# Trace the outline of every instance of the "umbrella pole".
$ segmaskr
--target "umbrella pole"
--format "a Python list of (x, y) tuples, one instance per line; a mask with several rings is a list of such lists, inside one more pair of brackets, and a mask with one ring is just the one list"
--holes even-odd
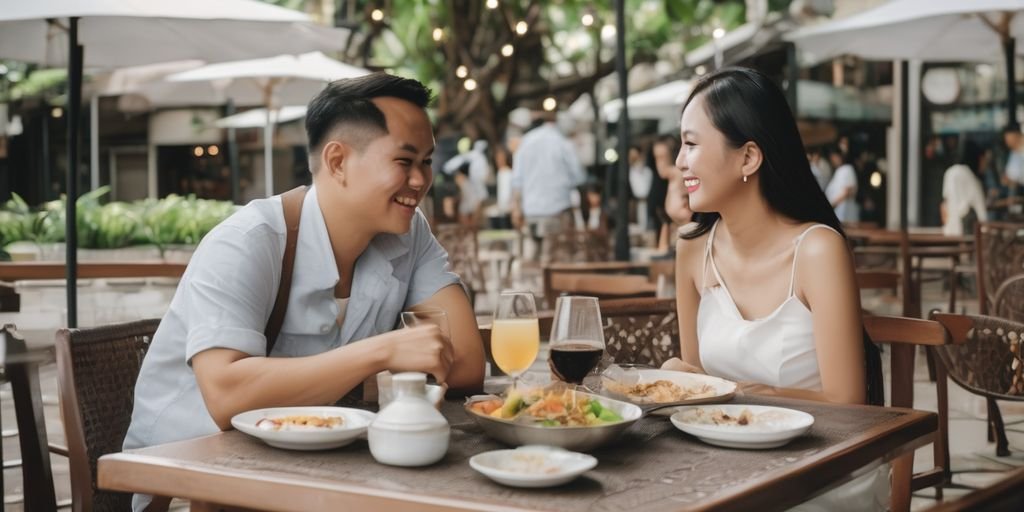
[(66, 197), (66, 225), (65, 230), (67, 306), (67, 328), (77, 328), (77, 221), (76, 203), (78, 196), (78, 145), (83, 63), (83, 47), (78, 44), (78, 18), (72, 17), (69, 21), (68, 37), (69, 43), (67, 123), (67, 151), (68, 155)]
[(1007, 37), (1003, 39), (1005, 63), (1007, 79), (1007, 94), (1008, 124), (1012, 125), (1018, 123), (1017, 114), (1017, 103), (1016, 98), (1017, 94), (1015, 76), (1015, 37)]
[[(227, 142), (228, 158), (230, 170), (231, 190), (231, 199), (233, 203), (240, 204), (241, 200), (240, 187), (240, 176), (238, 148), (236, 132), (235, 128), (227, 128)], [(233, 101), (229, 100), (226, 105), (225, 111), (225, 115), (230, 116), (236, 114), (236, 109)]]
[(615, 0), (616, 16), (616, 68), (622, 106), (618, 122), (617, 199), (615, 238), (615, 259), (621, 261), (630, 261), (630, 253), (628, 228), (629, 216), (629, 191), (628, 178), (629, 166), (628, 159), (629, 137), (628, 92), (625, 47), (625, 25), (624, 0)]
[(267, 197), (273, 196), (273, 168), (272, 164), (273, 124), (271, 118), (270, 106), (268, 105), (266, 111), (266, 124), (264, 128), (264, 160), (265, 188)]

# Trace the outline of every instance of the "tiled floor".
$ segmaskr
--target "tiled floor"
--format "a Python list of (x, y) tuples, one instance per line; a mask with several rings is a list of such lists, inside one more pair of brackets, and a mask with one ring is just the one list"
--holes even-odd
[[(1000, 477), (1002, 472), (1024, 464), (1024, 404), (1000, 402), (1007, 426), (1013, 456), (1004, 458), (995, 457), (994, 443), (987, 443), (985, 429), (985, 401), (950, 383), (950, 434), (952, 465), (955, 483), (976, 486), (982, 486)], [(42, 368), (41, 380), (47, 428), (51, 441), (62, 445), (64, 440), (56, 396), (56, 371), (53, 365)], [(0, 392), (2, 415), (4, 459), (9, 460), (18, 458), (17, 440), (14, 436), (15, 420), (9, 385), (5, 385)], [(936, 411), (935, 385), (928, 381), (923, 357), (919, 357), (915, 385), (915, 408)], [(21, 499), (21, 478), (20, 467), (4, 470), (5, 511), (22, 511), (22, 504), (13, 502)], [(71, 498), (67, 459), (54, 455), (52, 461), (58, 500)], [(925, 290), (926, 308), (942, 304), (943, 294), (940, 284), (930, 283)], [(913, 510), (924, 510), (935, 503), (932, 489), (916, 494), (912, 504)], [(916, 470), (932, 468), (931, 446), (918, 449), (915, 460)], [(865, 300), (865, 307), (883, 309), (894, 306), (897, 301), (883, 297), (872, 297)], [(539, 287), (539, 278), (514, 279), (514, 286), (518, 289)], [(477, 313), (487, 319), (490, 296), (485, 295), (478, 300)], [(946, 498), (957, 496), (969, 491), (961, 489), (946, 489)]]

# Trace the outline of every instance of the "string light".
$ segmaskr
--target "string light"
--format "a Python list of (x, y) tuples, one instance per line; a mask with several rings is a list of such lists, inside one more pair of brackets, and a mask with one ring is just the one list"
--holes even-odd
[(726, 32), (724, 28), (719, 27), (714, 29), (712, 34), (714, 39), (720, 39), (724, 36)]
[(204, 148), (201, 146), (195, 146), (193, 150), (193, 153), (195, 157), (202, 157), (204, 153)]
[(529, 29), (528, 24), (524, 21), (520, 21), (515, 25), (515, 30), (518, 35), (525, 35)]
[(378, 9), (374, 9), (371, 13), (371, 19), (377, 22), (379, 22), (384, 19), (384, 14), (382, 10)]
[(217, 156), (219, 153), (219, 147), (216, 145), (210, 145), (207, 149), (207, 153), (211, 156)]
[(487, 8), (492, 10), (497, 8), (499, 3), (498, 0), (487, 0), (486, 5)]
[(503, 56), (508, 57), (512, 56), (514, 52), (514, 48), (512, 44), (506, 44), (501, 48), (501, 52)]
[(882, 174), (876, 170), (870, 177), (870, 183), (873, 188), (880, 188), (882, 184)]
[(588, 13), (583, 15), (581, 21), (583, 25), (587, 27), (591, 27), (594, 23), (594, 17), (592, 14)]
[(464, 86), (466, 90), (471, 91), (475, 90), (477, 87), (477, 83), (474, 79), (470, 78), (464, 81)]
[(707, 70), (705, 66), (703, 65), (698, 65), (695, 69), (695, 73), (699, 76), (701, 76), (705, 74)]
[(618, 158), (618, 154), (615, 149), (609, 148), (604, 153), (604, 157), (607, 162), (612, 163), (617, 162)]
[(439, 28), (435, 28), (432, 33), (432, 37), (434, 41), (440, 41), (443, 39), (444, 33), (443, 29)]
[(557, 100), (553, 97), (548, 97), (543, 100), (542, 106), (545, 111), (554, 111), (557, 107)]
[(54, 107), (51, 111), (51, 117), (55, 118), (59, 118), (63, 116), (63, 109), (60, 107)]
[(468, 70), (466, 66), (462, 65), (458, 66), (455, 72), (457, 77), (462, 78), (464, 78), (468, 76)]
[(610, 24), (602, 26), (601, 33), (601, 38), (605, 40), (609, 40), (614, 38), (617, 32), (616, 27)]

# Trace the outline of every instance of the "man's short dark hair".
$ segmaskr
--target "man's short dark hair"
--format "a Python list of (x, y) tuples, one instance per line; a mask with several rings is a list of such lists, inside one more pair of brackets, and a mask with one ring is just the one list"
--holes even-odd
[(1021, 124), (1014, 122), (1006, 124), (1002, 130), (1002, 134), (1005, 135), (1010, 133), (1014, 133), (1021, 134)]
[(336, 80), (330, 83), (309, 102), (305, 123), (308, 140), (308, 147), (311, 157), (316, 154), (332, 130), (339, 125), (353, 125), (367, 135), (377, 136), (389, 132), (384, 114), (371, 100), (381, 97), (392, 97), (405, 100), (421, 108), (426, 108), (431, 99), (431, 91), (417, 80), (400, 77), (383, 73), (374, 73), (360, 77)]

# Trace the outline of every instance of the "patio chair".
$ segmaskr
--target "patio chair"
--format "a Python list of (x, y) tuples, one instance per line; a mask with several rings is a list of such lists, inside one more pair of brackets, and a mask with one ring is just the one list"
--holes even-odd
[(638, 298), (633, 299), (600, 301), (600, 306), (604, 328), (604, 334), (606, 346), (605, 355), (606, 362), (637, 364), (659, 367), (666, 361), (674, 357), (680, 357), (680, 334), (675, 299)]
[(993, 316), (1010, 320), (1016, 322), (1024, 323), (1024, 273), (1010, 277), (1002, 283), (996, 291), (993, 298)]
[(478, 252), (477, 230), (460, 224), (451, 223), (436, 225), (435, 234), (438, 241), (447, 252), (452, 271), (459, 275), (470, 299), (471, 305), (475, 303), (475, 298), (478, 293), (486, 293), (487, 289), (486, 282), (482, 269), (479, 263)]
[[(903, 317), (866, 315), (863, 318), (864, 327), (870, 339), (876, 343), (890, 344), (891, 369), (890, 380), (890, 407), (913, 408), (913, 393), (914, 357), (917, 346), (931, 347), (944, 346), (951, 342), (945, 327), (937, 321)], [(948, 403), (945, 371), (942, 365), (936, 365), (937, 379), (936, 384), (939, 428), (933, 443), (934, 458), (936, 467), (910, 476), (910, 491), (936, 486), (937, 497), (942, 498), (942, 486), (949, 484), (951, 476), (948, 450)], [(894, 461), (894, 482), (905, 482), (913, 467), (913, 455)], [(901, 496), (901, 499), (909, 500), (909, 496)], [(901, 509), (894, 504), (893, 509)]]
[(1003, 421), (996, 400), (1024, 401), (1024, 358), (1021, 337), (1024, 332), (1024, 324), (1001, 318), (979, 315), (937, 315), (936, 319), (943, 323), (950, 332), (954, 344), (934, 347), (935, 352), (953, 381), (969, 392), (985, 397), (988, 403), (989, 427), (989, 439), (995, 438), (997, 456), (1006, 456), (1010, 454)]
[(158, 318), (127, 323), (84, 329), (62, 329), (57, 332), (56, 345), (60, 402), (68, 445), (74, 511), (79, 512), (117, 510), (130, 510), (131, 494), (99, 490), (96, 485), (97, 458), (110, 453), (120, 452), (130, 422), (136, 379), (150, 342), (159, 324)]
[(1013, 276), (1024, 272), (1024, 224), (1001, 222), (982, 222), (975, 225), (975, 244), (978, 282), (979, 310), (980, 315), (986, 315), (993, 311), (994, 295), (1002, 283)]

